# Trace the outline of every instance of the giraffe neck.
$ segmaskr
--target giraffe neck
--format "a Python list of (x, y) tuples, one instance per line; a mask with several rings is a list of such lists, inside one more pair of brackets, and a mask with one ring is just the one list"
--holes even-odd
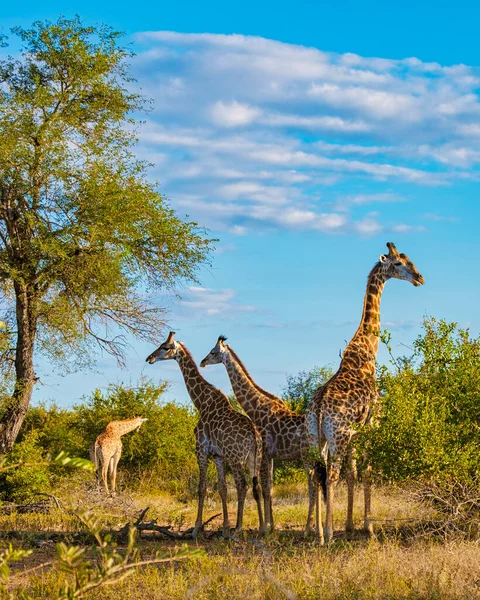
[(232, 353), (229, 348), (223, 355), (223, 359), (232, 387), (233, 391), (238, 401), (242, 407), (249, 416), (256, 413), (260, 408), (266, 408), (267, 404), (264, 397), (259, 392), (250, 376), (244, 371), (243, 367)]
[(381, 298), (385, 283), (388, 278), (384, 270), (382, 263), (379, 262), (371, 271), (368, 278), (366, 291), (364, 300), (362, 317), (358, 328), (349, 345), (364, 345), (369, 352), (373, 355), (373, 361), (375, 361), (378, 350), (380, 335), (380, 306)]
[(182, 373), (188, 393), (195, 407), (200, 411), (206, 407), (211, 396), (211, 394), (204, 393), (207, 391), (217, 390), (212, 385), (203, 378), (192, 356), (185, 346), (181, 344), (183, 350), (182, 354), (178, 354), (176, 359)]
[(138, 419), (127, 419), (129, 420), (117, 421), (113, 421), (108, 424), (106, 430), (116, 436), (122, 436), (137, 428), (140, 424)]

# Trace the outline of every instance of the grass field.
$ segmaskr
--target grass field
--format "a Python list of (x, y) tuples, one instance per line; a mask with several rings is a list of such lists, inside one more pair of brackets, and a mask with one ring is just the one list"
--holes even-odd
[[(337, 540), (328, 548), (321, 548), (303, 538), (302, 531), (306, 515), (305, 491), (302, 485), (284, 485), (276, 487), (275, 508), (277, 531), (267, 539), (260, 539), (256, 533), (255, 509), (251, 498), (247, 505), (244, 538), (236, 541), (226, 541), (221, 539), (190, 541), (188, 545), (205, 549), (203, 557), (142, 568), (118, 585), (95, 589), (85, 597), (104, 600), (195, 599), (201, 600), (258, 599), (471, 599), (480, 598), (480, 547), (477, 543), (443, 538), (432, 534), (428, 526), (437, 517), (432, 510), (413, 501), (404, 491), (385, 488), (375, 489), (373, 511), (377, 537), (366, 540), (360, 531), (349, 541), (340, 533), (345, 517), (346, 494), (343, 487), (339, 489), (336, 518)], [(17, 599), (26, 591), (34, 598), (51, 600), (67, 575), (48, 563), (55, 559), (55, 541), (63, 539), (68, 543), (80, 543), (77, 534), (82, 528), (76, 517), (63, 511), (56, 511), (49, 514), (14, 514), (0, 517), (0, 531), (3, 538), (13, 538), (14, 545), (36, 549), (31, 556), (13, 566), (10, 588)], [(149, 505), (149, 518), (155, 517), (160, 524), (183, 530), (194, 524), (195, 502), (182, 503), (167, 495), (122, 495), (112, 499), (105, 499), (89, 489), (75, 495), (76, 506), (91, 508), (101, 517), (106, 529), (117, 529), (144, 508)], [(147, 559), (159, 551), (174, 552), (177, 542), (146, 533), (138, 540), (142, 559)], [(206, 503), (205, 518), (220, 512), (218, 497), (212, 493)], [(356, 522), (360, 528), (362, 501), (360, 490), (356, 500)], [(209, 530), (220, 528), (222, 522), (218, 518), (208, 525)], [(233, 494), (230, 501), (232, 523), (235, 517)], [(63, 500), (68, 500), (68, 492), (63, 491)]]

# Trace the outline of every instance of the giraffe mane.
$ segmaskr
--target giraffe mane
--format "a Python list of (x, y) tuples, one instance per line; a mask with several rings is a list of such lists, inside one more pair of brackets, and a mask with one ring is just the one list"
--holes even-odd
[(367, 286), (368, 288), (368, 284), (372, 276), (376, 274), (377, 270), (378, 270), (382, 267), (382, 263), (379, 261), (377, 261), (370, 271), (367, 278)]
[(227, 346), (229, 350), (244, 372), (247, 378), (258, 391), (267, 397), (273, 400), (281, 400), (279, 397), (265, 390), (259, 386), (251, 376), (244, 364), (238, 356), (236, 352), (232, 349), (230, 345)]

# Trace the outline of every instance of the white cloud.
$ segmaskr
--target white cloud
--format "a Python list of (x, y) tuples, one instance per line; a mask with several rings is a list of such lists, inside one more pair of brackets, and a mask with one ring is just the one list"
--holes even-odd
[(321, 117), (313, 116), (302, 116), (290, 114), (279, 114), (271, 113), (264, 116), (261, 120), (263, 124), (276, 127), (293, 127), (310, 130), (320, 130), (344, 132), (364, 132), (370, 129), (368, 124), (360, 120), (348, 120), (335, 116), (325, 116)]
[(405, 224), (398, 224), (391, 227), (392, 231), (399, 233), (419, 232), (423, 232), (427, 229), (423, 226), (417, 226)]
[(192, 286), (187, 289), (180, 304), (183, 309), (196, 315), (215, 316), (222, 315), (220, 316), (235, 318), (235, 313), (242, 312), (256, 312), (260, 309), (251, 305), (239, 304), (236, 299), (238, 294), (236, 290), (228, 289), (215, 290), (210, 288)]
[[(193, 34), (160, 31), (138, 34), (143, 49), (133, 63), (143, 92), (155, 99), (155, 108), (144, 130), (140, 134), (142, 156), (157, 163), (155, 175), (173, 206), (213, 229), (244, 236), (260, 229), (282, 228), (376, 235), (396, 224), (403, 228), (403, 207), (395, 207), (402, 197), (391, 191), (397, 184), (412, 204), (423, 201), (418, 186), (452, 185), (457, 180), (476, 180), (480, 175), (479, 80), (476, 70), (464, 65), (448, 67), (411, 58), (399, 60), (324, 52), (319, 49), (245, 35)], [(369, 213), (371, 204), (378, 205), (379, 214)]]
[(365, 114), (376, 120), (398, 118), (411, 121), (421, 119), (421, 114), (417, 100), (411, 95), (361, 87), (341, 87), (337, 85), (324, 83), (320, 84), (313, 83), (308, 93), (313, 97), (337, 108), (350, 108)]
[(368, 216), (358, 222), (354, 225), (354, 229), (363, 236), (368, 237), (373, 236), (381, 232), (383, 229), (382, 225), (372, 216)]
[(260, 113), (259, 110), (246, 104), (242, 104), (236, 101), (228, 103), (221, 101), (217, 101), (211, 109), (211, 114), (213, 119), (216, 124), (222, 127), (235, 127), (248, 125), (256, 119)]
[(358, 194), (350, 196), (345, 196), (338, 200), (336, 204), (337, 210), (341, 210), (343, 211), (348, 210), (352, 207), (357, 206), (362, 206), (380, 203), (393, 203), (404, 202), (406, 199), (398, 194), (390, 192), (384, 192), (386, 193), (368, 194)]

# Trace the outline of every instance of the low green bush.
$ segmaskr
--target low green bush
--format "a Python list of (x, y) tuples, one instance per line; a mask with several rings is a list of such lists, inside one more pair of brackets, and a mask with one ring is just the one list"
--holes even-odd
[(382, 478), (392, 481), (423, 480), (467, 482), (477, 480), (480, 474), (480, 340), (471, 338), (468, 330), (459, 328), (457, 324), (430, 318), (424, 320), (424, 330), (414, 342), (412, 355), (393, 361), (393, 368), (380, 367), (379, 372), (379, 383), (382, 396), (376, 415), (376, 427), (363, 429), (360, 436), (360, 443), (368, 447), (374, 468)]
[[(73, 456), (88, 457), (90, 445), (110, 421), (142, 416), (148, 419), (138, 430), (122, 437), (123, 449), (119, 469), (122, 485), (137, 486), (140, 481), (144, 487), (189, 495), (195, 491), (198, 472), (195, 451), (194, 429), (198, 419), (193, 409), (172, 402), (162, 403), (161, 399), (167, 384), (155, 385), (147, 380), (142, 380), (137, 387), (111, 384), (104, 393), (98, 389), (71, 409), (61, 409), (54, 405), (47, 407), (43, 405), (30, 409), (19, 437), (20, 442), (33, 433), (46, 454), (55, 456), (62, 450)], [(57, 470), (55, 474), (62, 478), (65, 472)]]
[(39, 443), (39, 436), (37, 432), (32, 430), (25, 436), (23, 440), (15, 445), (7, 460), (6, 467), (19, 464), (17, 468), (11, 469), (0, 473), (0, 487), (2, 500), (18, 503), (24, 503), (39, 499), (39, 492), (50, 492), (51, 484), (48, 466), (44, 465), (45, 459), (44, 453)]

